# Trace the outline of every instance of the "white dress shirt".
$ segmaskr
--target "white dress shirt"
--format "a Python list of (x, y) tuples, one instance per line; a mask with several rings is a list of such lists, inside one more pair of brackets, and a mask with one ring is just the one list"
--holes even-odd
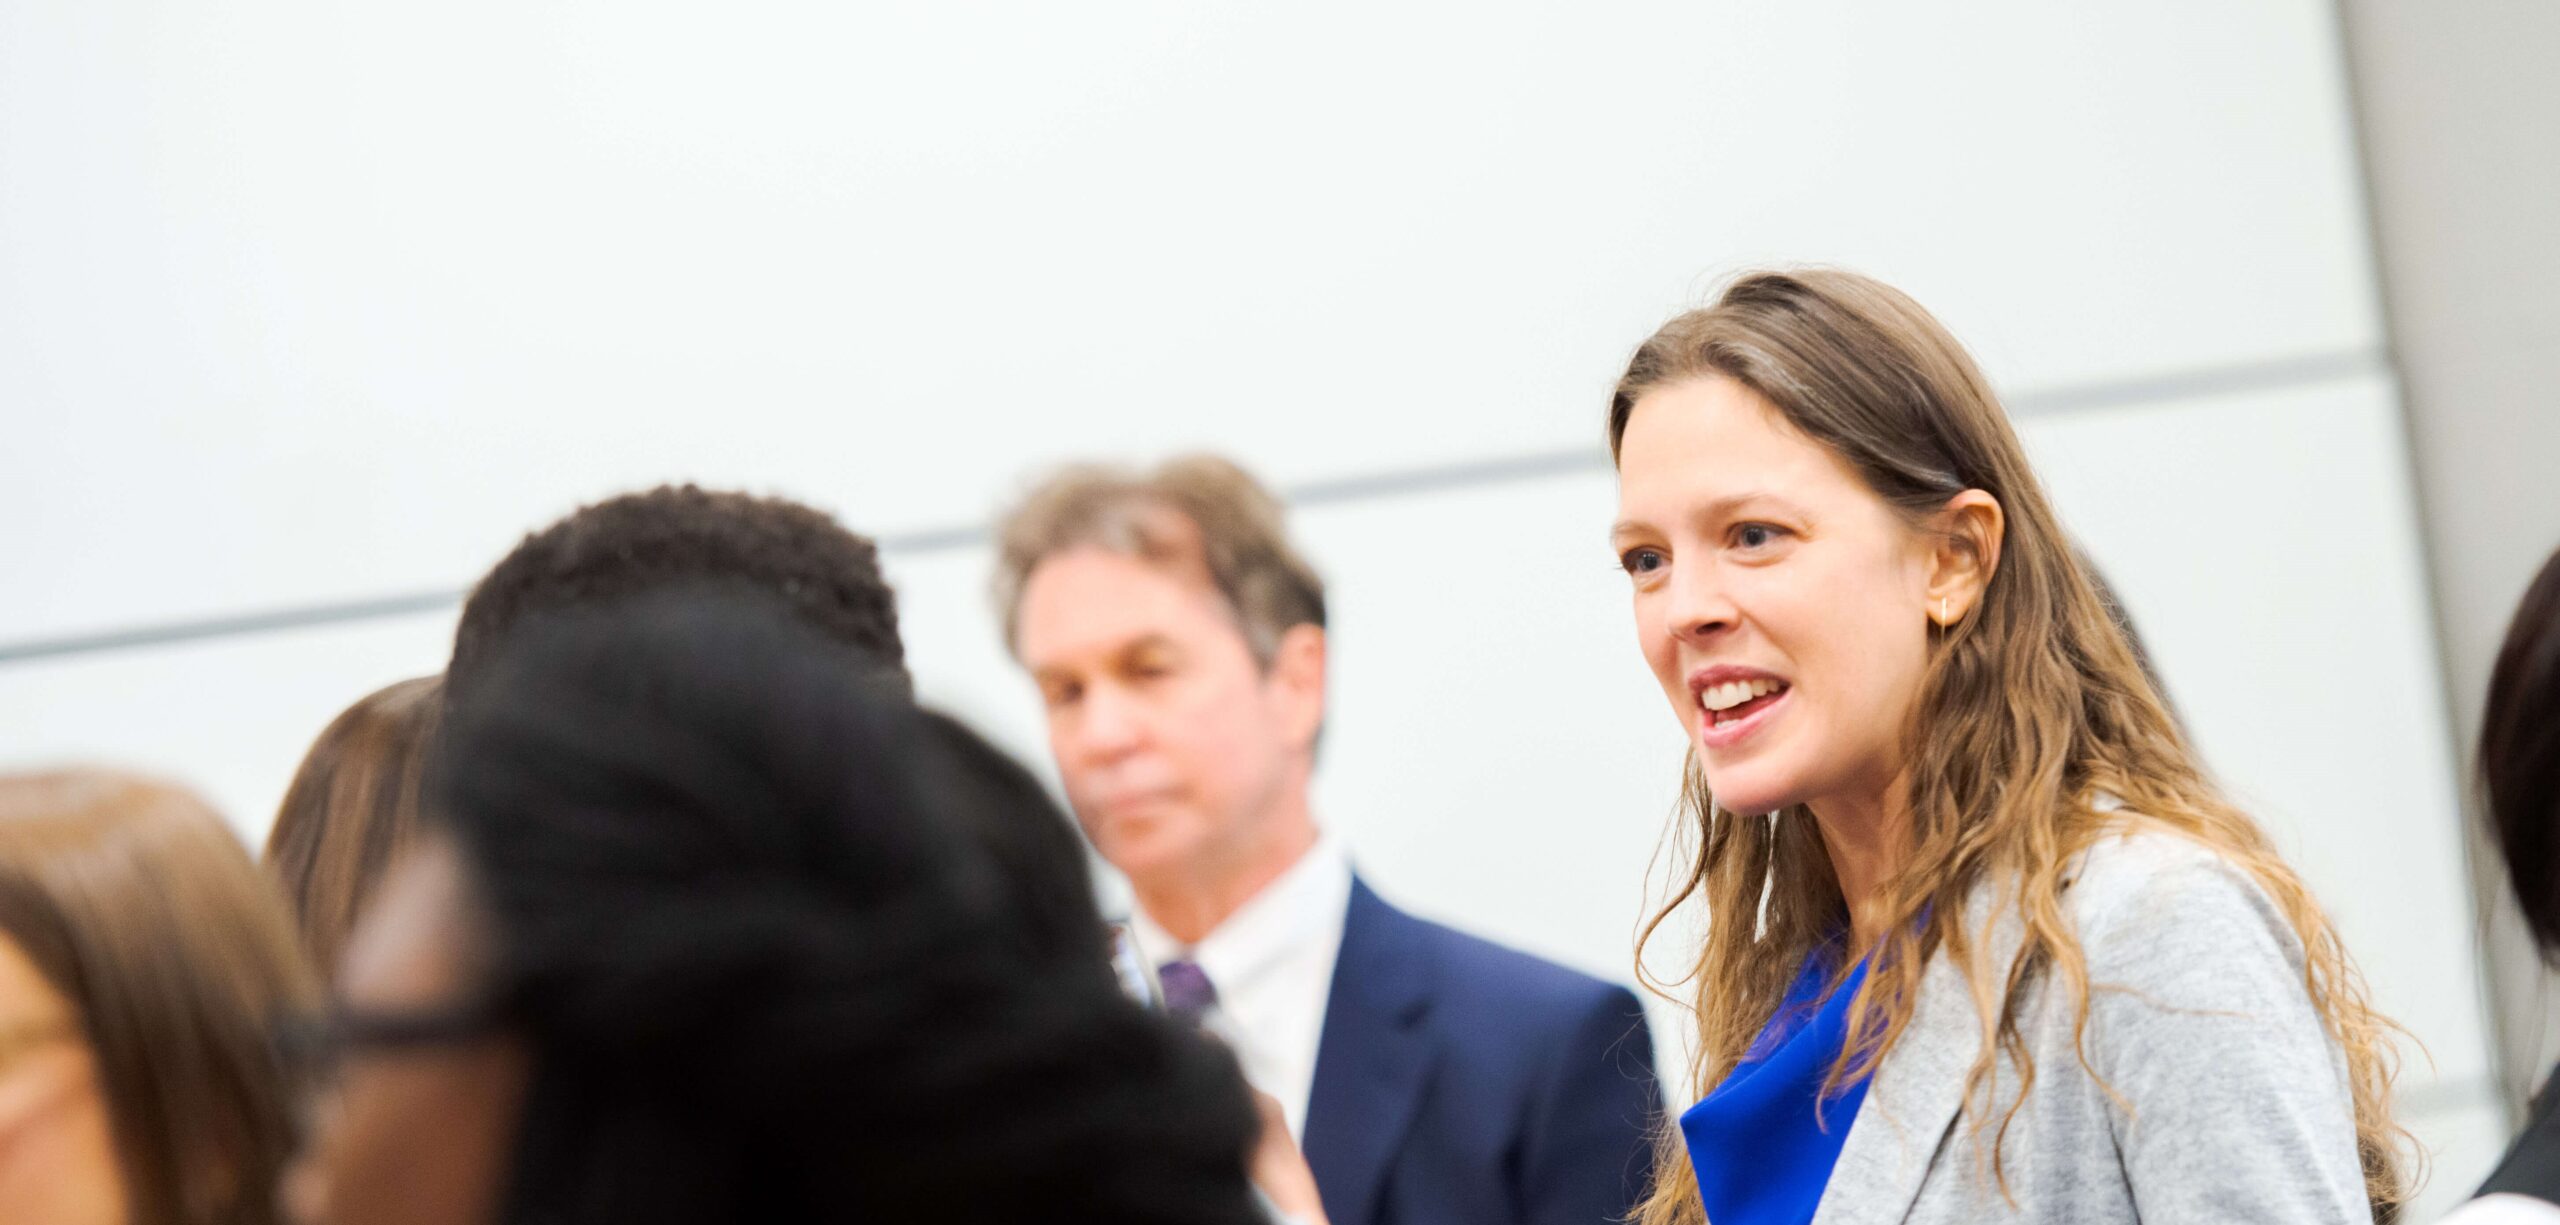
[(1293, 1136), (1302, 1139), (1315, 1065), (1352, 887), (1352, 870), (1345, 851), (1331, 836), (1320, 836), (1316, 844), (1198, 943), (1187, 946), (1175, 940), (1138, 905), (1131, 921), (1139, 948), (1156, 963), (1189, 959), (1201, 968), (1216, 993), (1216, 1004), (1203, 1023), (1233, 1046), (1248, 1082), (1280, 1102)]

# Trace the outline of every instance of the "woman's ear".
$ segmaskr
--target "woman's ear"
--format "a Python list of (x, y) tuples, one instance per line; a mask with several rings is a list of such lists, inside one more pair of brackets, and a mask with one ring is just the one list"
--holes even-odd
[(1936, 516), (1935, 544), (1929, 558), (1928, 617), (1939, 626), (1950, 626), (1964, 619), (1980, 600), (1998, 565), (2005, 529), (2005, 513), (1996, 498), (1984, 490), (1969, 489), (1951, 497)]

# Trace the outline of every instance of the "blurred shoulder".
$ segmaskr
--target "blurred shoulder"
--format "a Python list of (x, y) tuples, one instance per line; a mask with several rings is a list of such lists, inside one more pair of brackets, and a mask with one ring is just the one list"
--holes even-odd
[(1634, 995), (1628, 989), (1537, 956), (1386, 905), (1381, 908), (1390, 921), (1405, 926), (1409, 940), (1427, 955), (1441, 999), (1463, 1002), (1471, 1007), (1504, 1008), (1527, 1019), (1536, 1016), (1577, 1017), (1599, 1007), (1634, 1006)]
[(2081, 938), (2094, 954), (2111, 951), (2137, 959), (2180, 958), (2205, 950), (2232, 948), (2234, 940), (2299, 958), (2299, 946), (2290, 922), (2249, 869), (2222, 852), (2184, 834), (2130, 813), (2082, 853), (2069, 886), (2067, 905)]

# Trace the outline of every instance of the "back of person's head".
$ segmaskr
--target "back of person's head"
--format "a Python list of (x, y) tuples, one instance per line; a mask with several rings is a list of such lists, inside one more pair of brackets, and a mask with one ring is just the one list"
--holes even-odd
[(293, 909), (310, 962), (326, 977), (337, 964), (361, 903), (373, 892), (395, 853), (409, 842), (417, 823), (417, 810), (428, 750), (443, 704), (441, 677), (431, 676), (397, 682), (362, 698), (330, 722), (309, 750), (288, 789), (267, 839), (264, 860)]
[(820, 635), (860, 651), (900, 687), (908, 682), (893, 593), (881, 572), (875, 545), (818, 509), (786, 499), (704, 489), (689, 484), (662, 486), (585, 506), (524, 539), (477, 584), (463, 605), (447, 675), (454, 697), (471, 686), (486, 656), (513, 625), (542, 612), (588, 606), (675, 588), (702, 587), (754, 593), (777, 602)]
[(1025, 944), (1028, 955), (1067, 963), (1107, 961), (1111, 946), (1096, 902), (1086, 845), (1031, 772), (957, 719), (938, 711), (922, 710), (926, 736), (936, 747), (920, 764), (940, 777), (924, 785), (941, 796), (940, 808), (962, 823), (974, 842), (990, 856), (1002, 887), (1025, 920), (1014, 925), (1013, 937)]
[[(1063, 827), (1063, 818), (1016, 768), (952, 786), (1000, 757), (956, 724), (934, 721), (864, 674), (858, 662), (764, 602), (679, 593), (528, 620), (486, 662), (485, 682), (451, 708), (431, 777), (429, 813), (452, 831), (470, 887), (488, 911), (493, 998), (531, 1049), (532, 1080), (518, 1137), (508, 1220), (637, 1224), (715, 1220), (979, 1220), (1239, 1222), (1254, 1220), (1243, 1169), (1254, 1117), (1230, 1057), (1122, 997), (1103, 962), (1089, 904), (1019, 894), (980, 830)], [(1079, 923), (1081, 934), (1053, 939), (1028, 928)]]
[(1097, 548), (1204, 576), (1233, 612), (1255, 659), (1268, 669), (1287, 630), (1304, 623), (1324, 628), (1327, 614), (1323, 582), (1287, 536), (1281, 502), (1233, 462), (1215, 456), (1197, 455), (1175, 458), (1148, 472), (1097, 464), (1069, 467), (1049, 476), (1005, 516), (999, 528), (995, 595), (1008, 647), (1017, 645), (1021, 603), (1031, 573), (1051, 556), (1079, 548)]
[(66, 1002), (93, 1060), (131, 1220), (142, 1225), (266, 1225), (277, 1220), (276, 1177), (294, 1148), (297, 1086), (288, 1079), (272, 1041), (276, 1025), (303, 1015), (317, 995), (282, 907), (234, 834), (193, 795), (163, 784), (100, 770), (0, 776), (0, 931)]
[(2525, 918), (2546, 960), (2560, 960), (2560, 552), (2543, 565), (2519, 604), (2492, 670), (2482, 726), (2478, 763), (2486, 820), (2499, 845)]

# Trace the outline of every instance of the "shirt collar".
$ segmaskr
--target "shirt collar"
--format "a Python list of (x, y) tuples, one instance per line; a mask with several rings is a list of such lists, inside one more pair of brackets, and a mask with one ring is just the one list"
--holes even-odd
[(1321, 834), (1313, 846), (1195, 945), (1185, 947), (1146, 914), (1142, 905), (1135, 907), (1132, 922), (1141, 948), (1159, 963), (1175, 959), (1194, 960), (1221, 992), (1244, 985), (1294, 950), (1342, 925), (1351, 893), (1352, 869), (1345, 849), (1333, 836)]

